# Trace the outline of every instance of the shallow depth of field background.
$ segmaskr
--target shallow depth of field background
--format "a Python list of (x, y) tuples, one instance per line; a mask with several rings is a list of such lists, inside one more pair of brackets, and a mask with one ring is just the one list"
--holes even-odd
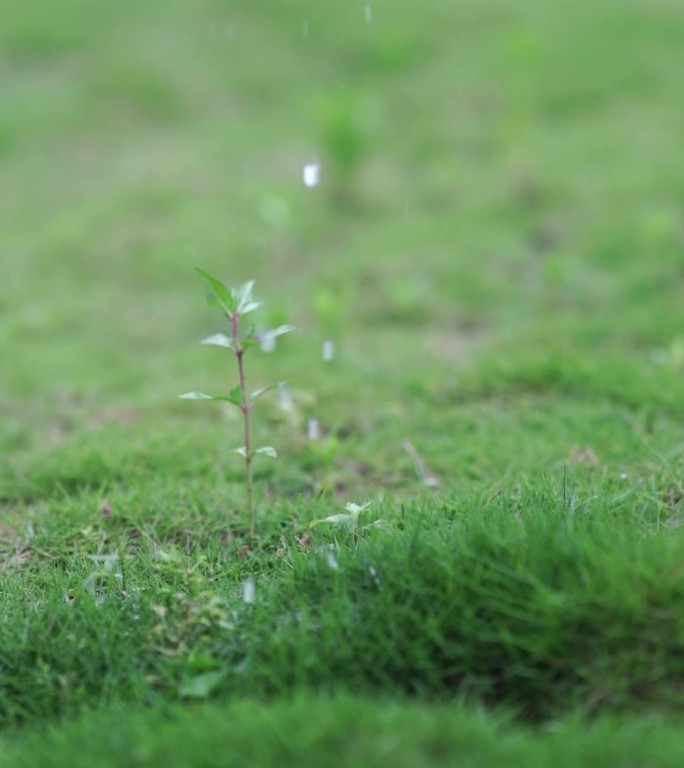
[[(115, 401), (159, 407), (214, 363), (191, 343), (212, 323), (191, 267), (197, 264), (234, 283), (254, 276), (272, 311), (300, 325), (296, 385), (317, 385), (318, 338), (336, 338), (348, 369), (360, 377), (390, 378), (401, 371), (424, 387), (450, 387), (475, 354), (502, 340), (501, 355), (624, 357), (645, 368), (682, 336), (681, 179), (683, 168), (680, 82), (682, 11), (674, 2), (541, 3), (537, 2), (369, 3), (334, 6), (315, 3), (145, 2), (98, 3), (69, 0), (54, 14), (49, 5), (4, 3), (1, 37), (3, 93), (0, 117), (3, 401), (22, 423), (14, 441), (31, 440), (31, 414), (56, 415), (60, 392), (94, 397), (104, 408)], [(313, 158), (322, 162), (321, 186), (306, 190), (301, 167)], [(441, 366), (438, 381), (419, 373)], [(356, 405), (364, 399), (355, 380)]]

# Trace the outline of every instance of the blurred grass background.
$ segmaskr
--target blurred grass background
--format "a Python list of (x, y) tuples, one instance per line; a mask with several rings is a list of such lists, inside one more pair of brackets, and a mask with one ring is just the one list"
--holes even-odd
[[(677, 2), (508, 2), (352, 3), (340, 8), (302, 0), (277, 4), (182, 0), (106, 3), (66, 0), (56, 15), (48, 5), (4, 3), (0, 39), (3, 97), (0, 114), (1, 306), (3, 436), (10, 450), (45, 442), (44, 423), (57, 420), (74, 401), (90, 398), (95, 421), (117, 421), (121, 402), (178, 415), (173, 396), (223, 373), (222, 361), (193, 346), (215, 321), (202, 304), (191, 266), (199, 265), (234, 283), (254, 276), (276, 322), (286, 317), (301, 329), (276, 367), (282, 376), (318, 393), (328, 413), (341, 401), (368, 420), (382, 402), (504, 388), (561, 389), (681, 410), (683, 299), (681, 39), (684, 11)], [(333, 376), (320, 372), (320, 342), (327, 337), (335, 338), (345, 367)], [(322, 164), (322, 184), (313, 190), (302, 185), (302, 166), (314, 158)], [(455, 377), (474, 367), (461, 390)]]
[[(187, 347), (208, 323), (198, 306), (191, 266), (198, 263), (235, 282), (254, 276), (265, 297), (309, 331), (330, 322), (363, 330), (352, 342), (361, 351), (390, 330), (422, 340), (416, 355), (445, 357), (454, 364), (467, 345), (504, 334), (553, 337), (559, 345), (609, 347), (644, 357), (679, 338), (682, 318), (681, 228), (682, 118), (680, 84), (682, 8), (673, 2), (540, 3), (536, 0), (413, 4), (373, 3), (370, 24), (362, 2), (335, 8), (301, 0), (281, 4), (179, 1), (103, 3), (67, 0), (55, 16), (46, 5), (5, 3), (1, 33), (3, 104), (0, 120), (3, 277), (2, 349), (6, 395), (17, 399), (80, 385), (106, 391), (109, 396), (161, 387), (172, 392), (197, 362)], [(322, 185), (310, 191), (301, 184), (301, 166), (312, 157), (322, 161)]]

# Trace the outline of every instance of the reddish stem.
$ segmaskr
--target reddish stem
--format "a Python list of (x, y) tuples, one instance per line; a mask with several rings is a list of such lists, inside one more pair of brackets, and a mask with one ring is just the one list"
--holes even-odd
[(230, 317), (232, 338), (239, 371), (239, 383), (242, 395), (242, 402), (241, 409), (243, 414), (246, 481), (248, 515), (249, 525), (249, 537), (252, 542), (255, 538), (255, 519), (253, 499), (253, 486), (251, 440), (251, 431), (250, 416), (251, 408), (247, 392), (243, 358), (244, 352), (239, 340), (239, 332), (238, 313), (234, 312)]

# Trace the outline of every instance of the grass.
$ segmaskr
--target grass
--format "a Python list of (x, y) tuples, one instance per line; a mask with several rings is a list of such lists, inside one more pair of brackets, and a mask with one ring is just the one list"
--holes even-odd
[[(250, 761), (257, 765), (440, 764), (680, 765), (683, 700), (682, 539), (684, 440), (680, 81), (684, 16), (677, 4), (582, 0), (566, 9), (536, 0), (428, 5), (373, 3), (371, 24), (362, 5), (334, 8), (303, 0), (280, 6), (123, 0), (107, 10), (68, 0), (56, 20), (47, 6), (5, 4), (0, 39), (5, 108), (0, 115), (1, 205), (0, 370), (0, 765), (198, 765)], [(234, 285), (254, 277), (264, 325), (296, 324), (274, 354), (250, 359), (253, 381), (287, 380), (294, 399), (289, 411), (266, 397), (253, 425), (255, 443), (276, 446), (280, 459), (255, 471), (260, 544), (248, 547), (242, 471), (229, 450), (240, 442), (240, 413), (177, 402), (178, 392), (234, 387), (224, 360), (193, 343), (217, 329), (213, 310), (198, 305), (195, 264)], [(344, 530), (308, 524), (368, 500), (367, 518), (388, 521), (355, 543)], [(302, 185), (302, 166), (317, 157), (323, 180), (315, 190)], [(320, 349), (327, 338), (335, 341), (335, 360), (324, 364)], [(321, 439), (307, 440), (308, 420), (320, 421)], [(425, 486), (421, 460), (440, 485)]]
[(10, 744), (0, 756), (0, 764), (20, 768), (39, 764), (50, 768), (63, 765), (86, 766), (170, 765), (175, 766), (199, 764), (209, 767), (236, 764), (299, 766), (384, 766), (389, 759), (396, 766), (453, 765), (454, 755), (462, 766), (481, 766), (504, 761), (512, 766), (546, 766), (551, 761), (562, 768), (572, 766), (639, 765), (680, 766), (683, 756), (681, 737), (673, 724), (649, 718), (604, 721), (590, 726), (576, 718), (537, 734), (514, 729), (505, 718), (452, 706), (422, 705), (385, 700), (360, 702), (347, 696), (319, 699), (301, 696), (269, 705), (246, 700), (225, 707), (204, 705), (194, 708), (190, 719), (186, 709), (175, 707), (145, 712), (117, 709), (105, 715), (91, 715), (65, 728), (50, 728), (44, 733), (31, 735), (22, 745)]
[[(77, 550), (13, 580), (5, 595), (6, 624), (1, 637), (5, 687), (0, 701), (4, 722), (61, 718), (83, 709), (125, 698), (153, 702), (159, 698), (183, 698), (198, 685), (200, 695), (251, 696), (294, 695), (298, 690), (374, 692), (441, 700), (457, 697), (505, 707), (525, 720), (547, 721), (577, 707), (587, 712), (637, 710), (647, 705), (663, 711), (678, 710), (683, 702), (677, 682), (684, 674), (679, 653), (684, 627), (676, 607), (681, 599), (681, 540), (667, 533), (649, 534), (661, 513), (647, 502), (638, 519), (633, 512), (639, 495), (632, 490), (611, 501), (579, 498), (574, 490), (538, 486), (480, 501), (477, 517), (469, 504), (443, 504), (437, 509), (410, 505), (394, 522), (394, 530), (371, 531), (353, 548), (345, 530), (307, 540), (293, 531), (286, 515), (303, 514), (299, 504), (281, 511), (282, 529), (260, 554), (240, 552), (245, 547), (192, 529), (150, 541), (151, 528), (119, 534), (119, 548), (111, 547), (112, 532), (84, 529), (66, 544)], [(256, 603), (243, 600), (243, 587), (248, 578), (255, 584)], [(39, 553), (58, 543), (51, 537), (35, 546)]]

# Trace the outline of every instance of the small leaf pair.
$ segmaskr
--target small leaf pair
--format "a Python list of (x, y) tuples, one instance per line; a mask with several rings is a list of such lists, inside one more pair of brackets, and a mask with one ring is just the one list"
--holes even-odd
[(217, 303), (229, 317), (236, 315), (242, 316), (261, 307), (263, 303), (254, 300), (252, 294), (255, 281), (251, 280), (244, 284), (235, 288), (229, 288), (219, 280), (200, 268), (195, 269), (204, 280), (209, 290), (214, 303)]
[(330, 515), (325, 518), (312, 521), (309, 527), (313, 528), (321, 524), (330, 524), (345, 527), (351, 532), (355, 544), (357, 544), (361, 533), (372, 528), (380, 528), (384, 529), (388, 527), (388, 523), (383, 519), (376, 520), (362, 526), (359, 525), (359, 518), (362, 513), (370, 507), (370, 501), (360, 505), (350, 502), (345, 505), (346, 513), (341, 513)]
[[(260, 455), (264, 455), (273, 458), (277, 458), (277, 453), (275, 449), (271, 446), (265, 446), (253, 450), (249, 452), (251, 456)], [(248, 454), (246, 447), (242, 446), (233, 450), (236, 452), (246, 458), (247, 458)]]

